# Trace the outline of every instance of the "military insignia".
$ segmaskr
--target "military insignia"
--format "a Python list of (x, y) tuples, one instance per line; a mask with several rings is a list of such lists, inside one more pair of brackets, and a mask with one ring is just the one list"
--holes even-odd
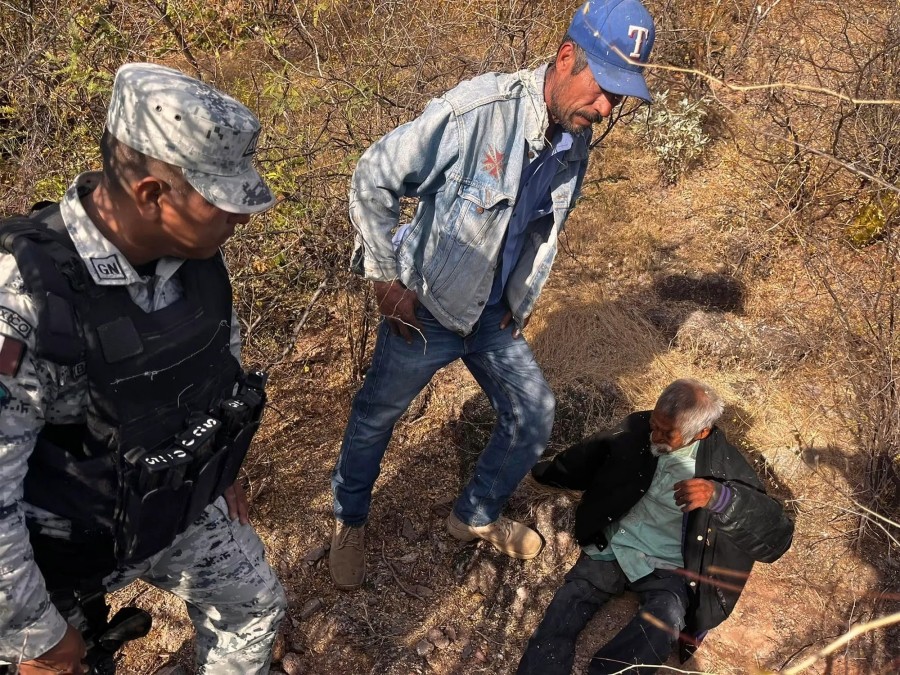
[(17, 374), (25, 353), (26, 347), (25, 343), (21, 341), (6, 335), (0, 335), (0, 374), (15, 377)]
[(505, 155), (499, 151), (490, 146), (483, 161), (483, 167), (487, 173), (494, 177), (498, 181), (503, 173), (505, 165)]
[(7, 401), (12, 397), (8, 389), (0, 382), (0, 407), (3, 407)]
[(16, 312), (4, 306), (0, 306), (0, 321), (9, 325), (21, 335), (27, 338), (33, 330), (31, 325), (22, 317)]
[(255, 154), (257, 150), (258, 139), (260, 134), (260, 129), (257, 129), (251, 138), (249, 142), (242, 155), (244, 157), (246, 157)]
[(98, 278), (105, 280), (125, 280), (126, 276), (123, 268), (116, 254), (111, 255), (103, 258), (91, 258), (90, 262)]

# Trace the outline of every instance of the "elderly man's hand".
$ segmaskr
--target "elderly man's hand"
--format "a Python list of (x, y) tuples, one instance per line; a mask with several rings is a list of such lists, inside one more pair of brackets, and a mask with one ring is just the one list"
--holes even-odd
[(413, 340), (412, 327), (421, 331), (422, 328), (416, 316), (415, 312), (419, 302), (415, 292), (408, 289), (398, 280), (388, 282), (373, 282), (374, 289), (380, 313), (386, 318), (393, 334), (402, 336), (409, 344)]
[(680, 507), (683, 512), (689, 512), (696, 509), (708, 506), (712, 500), (715, 493), (715, 484), (711, 481), (699, 478), (695, 478), (677, 482), (674, 486), (674, 496), (676, 504)]

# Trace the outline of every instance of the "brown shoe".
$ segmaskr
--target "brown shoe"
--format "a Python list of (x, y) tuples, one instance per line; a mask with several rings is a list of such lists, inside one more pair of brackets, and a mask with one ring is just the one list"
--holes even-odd
[(343, 590), (352, 590), (362, 585), (365, 577), (365, 543), (364, 539), (365, 525), (350, 526), (336, 520), (335, 530), (329, 555), (329, 568), (334, 583), (337, 588)]
[(493, 522), (483, 526), (473, 526), (463, 523), (452, 511), (446, 522), (448, 532), (457, 539), (463, 541), (471, 541), (477, 538), (482, 539), (490, 543), (501, 552), (511, 557), (528, 561), (538, 555), (543, 545), (543, 540), (537, 532), (521, 523), (502, 517)]

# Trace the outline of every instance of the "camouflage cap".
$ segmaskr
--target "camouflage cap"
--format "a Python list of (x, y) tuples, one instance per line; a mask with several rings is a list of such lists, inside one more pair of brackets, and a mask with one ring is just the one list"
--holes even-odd
[(206, 84), (173, 69), (150, 63), (131, 63), (121, 66), (116, 75), (106, 123), (108, 131), (122, 143), (142, 153), (181, 168), (186, 179), (207, 201), (227, 212), (246, 214), (264, 211), (275, 203), (274, 195), (252, 164), (260, 131), (260, 123), (249, 109), (231, 97)]

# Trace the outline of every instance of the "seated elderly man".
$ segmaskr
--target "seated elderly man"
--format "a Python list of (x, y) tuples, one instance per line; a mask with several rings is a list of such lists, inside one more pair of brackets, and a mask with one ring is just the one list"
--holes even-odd
[(544, 618), (529, 641), (517, 673), (546, 675), (571, 673), (577, 637), (594, 613), (609, 599), (630, 589), (638, 594), (640, 606), (636, 616), (592, 657), (589, 674), (628, 672), (653, 673), (668, 657), (679, 636), (691, 654), (705, 632), (722, 622), (734, 608), (754, 561), (774, 562), (790, 547), (794, 527), (780, 503), (768, 496), (748, 462), (715, 425), (723, 411), (723, 401), (710, 387), (693, 379), (679, 379), (665, 388), (653, 411), (632, 413), (614, 429), (598, 433), (533, 467), (532, 474), (542, 484), (585, 491), (576, 512), (575, 535), (583, 552), (548, 606)]

